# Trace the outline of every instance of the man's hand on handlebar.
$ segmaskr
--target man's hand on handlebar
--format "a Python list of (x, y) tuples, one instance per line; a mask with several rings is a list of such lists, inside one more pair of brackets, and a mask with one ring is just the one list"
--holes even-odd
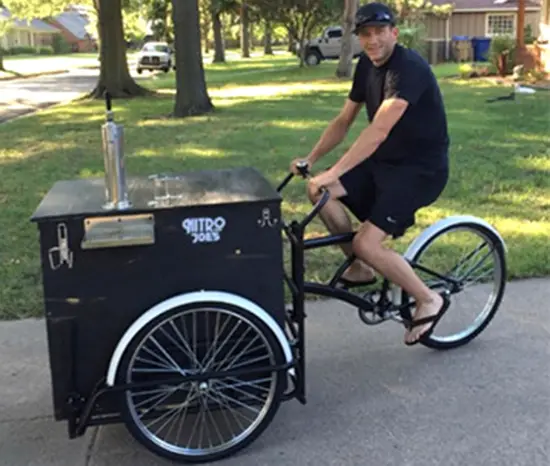
[(311, 163), (307, 159), (299, 158), (292, 161), (290, 167), (290, 171), (295, 175), (306, 177), (309, 175), (311, 168)]
[(321, 192), (325, 189), (331, 189), (338, 180), (338, 175), (331, 169), (329, 169), (315, 176), (310, 179), (310, 183), (315, 186), (316, 186), (318, 191)]
[(337, 181), (338, 177), (334, 172), (334, 170), (330, 169), (316, 176), (312, 176), (310, 172), (311, 164), (307, 159), (295, 159), (291, 164), (291, 173), (302, 177), (309, 180), (311, 184), (317, 186), (318, 191), (321, 192), (328, 189), (333, 183)]
[[(327, 172), (325, 172), (313, 178), (310, 173), (311, 163), (305, 159), (296, 159), (291, 162), (290, 172), (277, 189), (279, 193), (288, 183), (292, 177), (296, 175), (301, 176), (305, 179), (322, 181)], [(299, 225), (303, 230), (319, 212), (330, 198), (330, 191), (322, 184), (315, 183), (322, 194), (321, 198), (316, 202), (313, 209)], [(332, 179), (332, 171), (330, 176)], [(335, 181), (338, 178), (334, 178)]]

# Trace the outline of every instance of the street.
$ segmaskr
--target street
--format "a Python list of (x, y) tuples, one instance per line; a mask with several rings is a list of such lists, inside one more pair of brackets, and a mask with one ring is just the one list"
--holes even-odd
[[(99, 76), (99, 69), (75, 68), (66, 73), (29, 78), (0, 81), (0, 123), (22, 115), (31, 113), (39, 109), (52, 105), (69, 101), (78, 97), (82, 94), (93, 90)], [(141, 75), (137, 74), (134, 60), (129, 60), (128, 64), (131, 76), (137, 81), (150, 79), (150, 77), (161, 72), (145, 72)], [(233, 51), (226, 51), (226, 60), (240, 60), (239, 54)], [(204, 56), (204, 64), (211, 61), (211, 56)], [(252, 57), (261, 56), (261, 52), (251, 53)]]
[[(99, 69), (76, 69), (62, 74), (36, 77), (32, 78), (0, 81), (0, 123), (21, 115), (27, 114), (41, 108), (71, 100), (92, 90), (98, 81)], [(149, 78), (150, 74), (145, 72), (142, 76), (137, 75), (134, 69), (130, 68), (131, 74), (136, 80)]]

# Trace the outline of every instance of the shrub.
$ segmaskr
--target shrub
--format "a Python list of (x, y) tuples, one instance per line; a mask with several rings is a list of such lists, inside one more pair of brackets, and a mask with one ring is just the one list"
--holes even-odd
[(536, 38), (533, 32), (532, 26), (528, 23), (524, 28), (524, 40), (525, 44), (531, 44), (535, 42)]
[(459, 74), (460, 78), (465, 79), (479, 77), (485, 77), (494, 74), (494, 70), (492, 69), (491, 65), (482, 63), (464, 63), (459, 65)]
[(61, 34), (55, 34), (53, 37), (52, 43), (52, 47), (55, 54), (64, 54), (69, 53), (71, 52), (71, 48), (69, 44)]
[(459, 66), (459, 76), (463, 79), (469, 78), (472, 77), (473, 70), (473, 66), (472, 65), (468, 63), (464, 63)]
[(512, 72), (515, 64), (516, 42), (514, 38), (510, 36), (502, 35), (504, 36), (497, 36), (492, 38), (489, 50), (489, 57), (490, 61), (497, 69), (499, 74), (503, 76)]
[(54, 52), (53, 47), (49, 46), (42, 46), (44, 47), (40, 47), (38, 53), (41, 55), (52, 55)]
[(31, 54), (33, 55), (37, 53), (37, 51), (34, 47), (28, 46), (14, 46), (16, 47), (11, 47), (9, 50), (9, 54), (12, 55)]
[(541, 70), (531, 69), (525, 75), (525, 81), (528, 83), (534, 84), (540, 81), (547, 79), (547, 76), (545, 72)]
[(428, 47), (426, 42), (427, 34), (425, 25), (421, 22), (417, 21), (406, 21), (399, 25), (399, 43), (408, 48), (415, 50), (427, 59)]

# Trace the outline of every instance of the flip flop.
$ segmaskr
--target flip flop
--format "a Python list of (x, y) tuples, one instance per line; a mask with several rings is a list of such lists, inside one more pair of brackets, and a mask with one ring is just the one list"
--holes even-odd
[(444, 295), (442, 295), (443, 303), (438, 313), (432, 316), (422, 318), (417, 320), (413, 320), (407, 327), (409, 331), (413, 328), (419, 326), (424, 325), (428, 323), (433, 322), (429, 329), (419, 336), (415, 341), (411, 342), (405, 342), (405, 345), (412, 346), (418, 343), (423, 339), (429, 338), (438, 322), (443, 316), (448, 309), (450, 305), (450, 300)]
[(354, 287), (365, 286), (374, 284), (377, 280), (376, 277), (375, 277), (370, 280), (364, 281), (353, 281), (342, 278), (338, 279), (337, 283), (341, 283), (342, 284), (344, 288), (349, 288)]

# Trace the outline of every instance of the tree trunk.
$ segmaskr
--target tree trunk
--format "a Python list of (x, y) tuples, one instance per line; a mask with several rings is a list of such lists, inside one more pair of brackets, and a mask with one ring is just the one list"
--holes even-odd
[(209, 112), (214, 108), (207, 91), (201, 51), (201, 43), (199, 19), (198, 0), (172, 0), (176, 58), (176, 97), (174, 111), (174, 116), (183, 117), (203, 114)]
[(345, 0), (345, 5), (343, 17), (343, 33), (341, 47), (340, 57), (336, 72), (336, 76), (340, 78), (349, 78), (352, 74), (352, 61), (353, 57), (352, 42), (352, 32), (354, 23), (354, 19), (357, 7), (357, 0)]
[[(209, 53), (209, 44), (208, 39), (210, 24), (209, 18), (205, 15), (206, 16), (201, 27), (200, 28), (202, 33), (204, 49), (204, 53), (207, 54)], [(199, 22), (200, 20), (200, 14), (199, 16)]]
[(305, 66), (305, 62), (306, 56), (305, 57), (306, 47), (302, 44), (308, 43), (311, 39), (312, 29), (313, 29), (311, 21), (312, 16), (305, 14), (303, 20), (299, 26), (297, 37), (300, 50), (298, 55), (300, 60), (299, 67), (301, 68)]
[(100, 47), (100, 77), (95, 89), (91, 92), (90, 97), (102, 98), (107, 90), (113, 98), (121, 98), (151, 94), (152, 92), (138, 85), (131, 76), (128, 67), (126, 52), (126, 45), (124, 40), (121, 5), (121, 0), (94, 0), (95, 5), (98, 15), (98, 24)]
[(164, 9), (165, 16), (164, 20), (165, 28), (165, 41), (169, 43), (171, 43), (172, 39), (172, 36), (170, 30), (171, 29), (169, 22), (171, 14), (170, 9), (170, 0), (165, 0), (165, 11)]
[(270, 20), (265, 20), (264, 41), (264, 54), (267, 55), (273, 55), (272, 40), (272, 25)]
[(289, 30), (288, 33), (288, 46), (287, 51), (289, 52), (293, 52), (294, 50), (294, 43), (293, 45), (294, 39), (292, 34)]
[(224, 41), (222, 33), (222, 24), (220, 18), (220, 11), (216, 12), (212, 11), (212, 21), (214, 37), (214, 54), (213, 63), (221, 63), (225, 62), (225, 54)]
[(525, 45), (524, 38), (525, 16), (525, 0), (519, 0), (517, 10), (517, 37), (516, 37), (518, 49), (522, 49)]
[(4, 64), (4, 59), (3, 52), (4, 51), (0, 50), (0, 71), (5, 71)]
[(299, 67), (301, 68), (305, 66), (305, 56), (306, 48), (302, 45), (305, 43), (306, 37), (306, 30), (305, 25), (304, 25), (301, 30), (299, 35), (300, 35), (298, 43), (300, 44), (299, 57)]
[(245, 3), (243, 3), (241, 9), (241, 53), (243, 58), (250, 58), (250, 29), (248, 11), (248, 5)]

